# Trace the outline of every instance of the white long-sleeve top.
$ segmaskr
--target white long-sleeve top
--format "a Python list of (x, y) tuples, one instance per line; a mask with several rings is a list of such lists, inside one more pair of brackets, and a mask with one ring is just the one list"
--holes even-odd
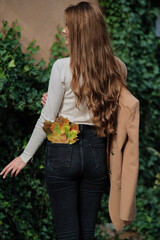
[(47, 99), (46, 103), (41, 112), (39, 119), (38, 119), (30, 139), (22, 154), (20, 156), (26, 164), (33, 156), (37, 150), (46, 138), (46, 134), (42, 128), (45, 121), (46, 120), (54, 122), (58, 116), (62, 116), (69, 119), (69, 121), (78, 124), (84, 124), (93, 125), (91, 118), (92, 114), (89, 111), (86, 105), (80, 104), (80, 111), (76, 108), (75, 103), (76, 98), (73, 92), (70, 87), (70, 83), (72, 78), (72, 74), (70, 68), (70, 57), (60, 59), (56, 60), (52, 67), (49, 83)]
[[(41, 112), (39, 119), (38, 119), (30, 139), (22, 154), (20, 156), (26, 164), (33, 156), (37, 150), (46, 138), (46, 134), (42, 128), (45, 121), (46, 120), (54, 122), (58, 116), (63, 116), (64, 118), (68, 118), (70, 122), (73, 122), (77, 124), (81, 124), (94, 125), (91, 119), (93, 115), (88, 109), (86, 105), (80, 103), (80, 110), (75, 106), (75, 102), (76, 98), (73, 92), (70, 87), (70, 83), (72, 78), (72, 73), (70, 67), (70, 57), (67, 57), (56, 60), (52, 67), (49, 83), (47, 99), (46, 103)], [(119, 58), (115, 57), (115, 59), (119, 61), (123, 71), (126, 79), (127, 74), (127, 70), (125, 65)], [(80, 78), (81, 83), (82, 78)]]

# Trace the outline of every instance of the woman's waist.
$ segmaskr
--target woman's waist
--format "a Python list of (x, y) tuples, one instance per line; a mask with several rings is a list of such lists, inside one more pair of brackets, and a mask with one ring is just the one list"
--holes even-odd
[[(79, 129), (79, 131), (90, 130), (96, 130), (96, 126), (92, 125), (84, 124), (77, 124)], [(71, 123), (71, 122), (70, 121), (70, 123)]]
[(63, 116), (63, 117), (68, 119), (70, 122), (81, 125), (81, 124), (85, 125), (89, 125), (94, 126), (92, 121), (92, 117), (89, 114), (89, 113), (77, 111), (74, 110), (76, 109), (72, 109), (72, 111), (59, 111), (58, 116)]

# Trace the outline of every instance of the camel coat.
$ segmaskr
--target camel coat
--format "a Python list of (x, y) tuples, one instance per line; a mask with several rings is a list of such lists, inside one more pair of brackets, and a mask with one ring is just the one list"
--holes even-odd
[(128, 90), (123, 87), (119, 99), (118, 122), (117, 125), (117, 133), (113, 139), (110, 147), (107, 143), (107, 151), (109, 151), (109, 156), (107, 162), (110, 180), (109, 206), (109, 212), (111, 220), (116, 230), (119, 231), (119, 230), (133, 221), (136, 215), (136, 189), (138, 177), (139, 165), (139, 122), (140, 118), (139, 113), (139, 100), (132, 95)]

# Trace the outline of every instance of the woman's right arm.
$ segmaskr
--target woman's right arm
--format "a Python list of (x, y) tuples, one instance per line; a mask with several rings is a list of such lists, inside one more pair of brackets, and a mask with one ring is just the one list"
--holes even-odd
[(46, 137), (46, 133), (43, 130), (43, 125), (45, 120), (54, 122), (56, 120), (57, 114), (58, 112), (63, 99), (65, 87), (63, 82), (61, 82), (60, 74), (59, 73), (59, 69), (58, 65), (60, 60), (57, 60), (53, 65), (50, 78), (48, 90), (46, 103), (41, 112), (41, 114), (35, 126), (34, 130), (30, 139), (25, 149), (21, 155), (20, 156), (25, 163), (29, 161), (33, 156)]
[[(1, 171), (1, 175), (5, 173), (8, 173), (5, 176), (12, 170), (18, 169), (19, 164), (21, 165), (22, 169), (26, 164), (33, 156), (46, 137), (46, 133), (43, 130), (43, 124), (45, 120), (51, 121), (53, 122), (55, 121), (61, 105), (63, 99), (65, 88), (65, 84), (61, 80), (59, 72), (59, 64), (60, 59), (53, 64), (53, 65), (50, 77), (48, 90), (47, 99), (46, 103), (41, 112), (41, 114), (36, 124), (30, 139), (26, 147), (23, 152), (20, 156), (16, 158)], [(6, 167), (9, 166), (8, 168)]]

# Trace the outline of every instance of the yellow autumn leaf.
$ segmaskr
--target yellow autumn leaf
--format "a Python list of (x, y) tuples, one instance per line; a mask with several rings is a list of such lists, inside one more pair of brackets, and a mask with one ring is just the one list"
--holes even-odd
[(70, 121), (66, 118), (62, 117), (64, 116), (60, 116), (58, 117), (57, 117), (55, 122), (51, 123), (53, 122), (45, 121), (44, 124), (43, 129), (46, 133), (47, 137), (47, 139), (53, 143), (65, 143), (72, 144), (76, 142), (78, 140), (77, 135), (80, 131), (79, 132), (79, 128), (78, 124), (72, 123), (70, 125)]
[(43, 130), (44, 130), (46, 134), (51, 134), (52, 132), (53, 131), (49, 128), (52, 126), (52, 122), (48, 121), (45, 121), (44, 123)]

